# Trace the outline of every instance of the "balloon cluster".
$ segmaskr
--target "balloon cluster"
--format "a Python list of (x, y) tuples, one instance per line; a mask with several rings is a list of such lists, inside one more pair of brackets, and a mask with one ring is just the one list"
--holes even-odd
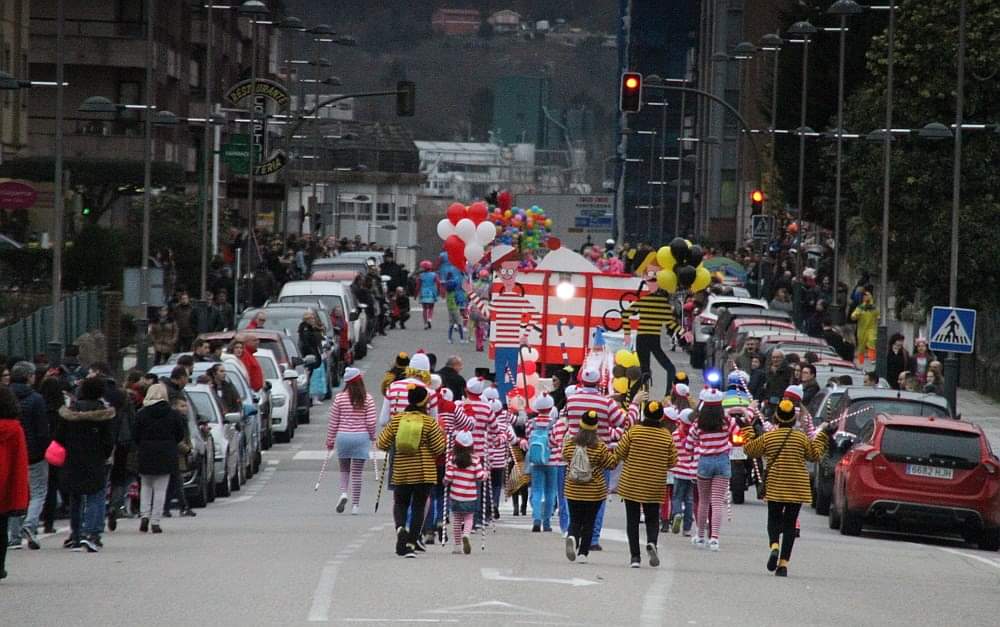
[(639, 381), (642, 376), (639, 359), (637, 354), (626, 349), (619, 349), (614, 356), (614, 366), (612, 370), (612, 390), (617, 394), (626, 394)]
[(553, 223), (552, 219), (547, 217), (544, 210), (537, 206), (526, 208), (514, 207), (509, 192), (503, 191), (498, 194), (497, 205), (488, 218), (497, 226), (499, 242), (519, 247), (523, 250), (538, 249), (545, 246), (553, 250), (560, 247), (559, 240), (550, 236), (550, 230)]
[(480, 201), (468, 206), (455, 202), (447, 208), (447, 217), (439, 221), (437, 229), (438, 236), (444, 241), (444, 248), (450, 262), (464, 272), (468, 264), (476, 264), (485, 254), (485, 247), (493, 241), (497, 234), (497, 227), (488, 219), (489, 209), (485, 202)]
[(656, 275), (657, 285), (669, 293), (677, 292), (678, 287), (695, 292), (704, 291), (711, 283), (711, 273), (702, 265), (703, 251), (699, 245), (694, 245), (682, 238), (678, 237), (671, 241), (670, 245), (659, 248), (656, 254), (657, 265), (662, 269)]

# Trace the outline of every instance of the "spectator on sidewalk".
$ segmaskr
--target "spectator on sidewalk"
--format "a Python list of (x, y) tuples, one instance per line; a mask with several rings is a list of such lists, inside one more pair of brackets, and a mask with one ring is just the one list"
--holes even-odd
[(163, 306), (159, 311), (158, 319), (150, 324), (148, 331), (154, 350), (154, 365), (159, 365), (165, 363), (171, 354), (175, 353), (179, 339), (179, 329), (169, 309)]
[(11, 517), (8, 527), (8, 541), (12, 548), (20, 548), (23, 537), (31, 549), (38, 549), (37, 530), (40, 515), (45, 502), (48, 486), (48, 463), (44, 460), (45, 452), (50, 442), (50, 433), (45, 401), (39, 393), (34, 391), (35, 369), (33, 364), (26, 362), (17, 362), (11, 370), (11, 381), (10, 388), (17, 400), (19, 408), (19, 415), (25, 438), (27, 448), (30, 497), (26, 516)]
[(901, 333), (894, 333), (889, 339), (890, 350), (887, 356), (887, 366), (886, 377), (890, 384), (895, 389), (900, 389), (898, 381), (900, 373), (909, 370), (910, 364), (910, 359), (908, 353), (903, 346), (905, 338)]
[[(8, 522), (11, 515), (25, 511), (29, 505), (28, 454), (23, 429), (19, 420), (20, 409), (17, 398), (8, 387), (0, 386), (0, 538), (6, 540), (8, 529)], [(0, 542), (0, 580), (7, 578), (6, 564), (7, 542)]]

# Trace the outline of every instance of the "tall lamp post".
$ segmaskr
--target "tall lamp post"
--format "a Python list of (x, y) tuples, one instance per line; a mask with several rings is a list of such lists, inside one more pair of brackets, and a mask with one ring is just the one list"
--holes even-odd
[(895, 21), (895, 1), (889, 1), (889, 17), (887, 39), (887, 60), (885, 96), (886, 108), (884, 133), (882, 137), (883, 149), (883, 203), (881, 237), (881, 262), (879, 286), (879, 307), (880, 315), (876, 343), (877, 357), (876, 368), (880, 378), (886, 376), (887, 370), (888, 338), (887, 320), (888, 300), (888, 254), (891, 183), (891, 154), (893, 107), (893, 88)]
[(840, 26), (839, 35), (838, 96), (836, 143), (835, 203), (834, 216), (834, 230), (833, 291), (831, 308), (836, 318), (833, 323), (841, 323), (841, 312), (839, 308), (839, 265), (840, 233), (840, 216), (842, 193), (843, 123), (845, 55), (846, 43), (846, 21), (848, 17), (861, 13), (864, 9), (853, 0), (837, 0), (826, 12), (839, 17)]
[(772, 58), (773, 62), (772, 73), (770, 119), (770, 132), (771, 136), (770, 157), (772, 177), (775, 175), (775, 163), (776, 141), (775, 130), (777, 126), (777, 99), (779, 76), (779, 58), (781, 47), (784, 42), (780, 35), (773, 33), (765, 35), (761, 38), (759, 48), (763, 51), (773, 52)]
[[(800, 116), (799, 129), (806, 129), (808, 80), (808, 50), (811, 36), (818, 31), (809, 21), (801, 21), (793, 24), (788, 31), (789, 35), (801, 38), (803, 47)], [(801, 233), (803, 215), (804, 195), (805, 140), (806, 136), (804, 132), (799, 132), (799, 153), (797, 191), (798, 217), (799, 227)]]
[[(743, 165), (743, 131), (739, 131), (737, 137), (737, 156), (736, 179), (737, 204), (736, 209), (736, 227), (735, 234), (737, 245), (742, 243), (741, 235), (744, 231), (744, 219), (745, 195), (743, 189), (744, 170)], [(743, 102), (746, 91), (745, 86), (747, 73), (745, 69), (746, 62), (752, 60), (758, 49), (750, 42), (744, 41), (737, 44), (733, 50), (732, 59), (737, 62), (737, 83), (740, 94), (737, 103), (737, 110), (742, 116), (744, 109)]]

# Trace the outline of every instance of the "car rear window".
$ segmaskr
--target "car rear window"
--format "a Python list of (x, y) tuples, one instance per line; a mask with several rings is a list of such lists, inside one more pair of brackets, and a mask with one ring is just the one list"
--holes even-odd
[(279, 379), (279, 377), (273, 361), (269, 359), (257, 359), (262, 369), (265, 379), (271, 379), (269, 380)]
[(844, 430), (855, 434), (859, 433), (860, 429), (873, 420), (877, 414), (882, 413), (893, 415), (918, 416), (949, 417), (947, 410), (934, 404), (911, 400), (891, 398), (860, 399), (852, 403), (848, 413), (853, 415), (848, 416)]
[(881, 451), (889, 459), (904, 461), (919, 461), (932, 464), (965, 468), (975, 467), (980, 462), (980, 443), (978, 434), (940, 429), (895, 425), (888, 425), (884, 431), (881, 441)]

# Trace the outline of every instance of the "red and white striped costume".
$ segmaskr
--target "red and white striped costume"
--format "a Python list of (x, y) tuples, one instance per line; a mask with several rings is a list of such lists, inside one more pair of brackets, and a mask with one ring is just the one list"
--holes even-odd
[(409, 385), (414, 384), (428, 389), (427, 413), (433, 417), (437, 418), (438, 396), (430, 390), (428, 386), (418, 379), (412, 378), (407, 378), (391, 383), (387, 389), (378, 421), (380, 427), (388, 423), (392, 416), (405, 410), (409, 403), (408, 397)]
[(696, 453), (701, 456), (728, 454), (732, 448), (731, 435), (740, 429), (732, 418), (726, 417), (722, 430), (717, 432), (704, 432), (695, 424), (691, 426), (686, 439), (685, 446), (688, 451)]
[(376, 416), (374, 400), (367, 394), (363, 409), (356, 409), (351, 403), (348, 393), (342, 391), (336, 395), (330, 409), (326, 444), (327, 448), (332, 448), (338, 433), (347, 432), (356, 433), (354, 432), (367, 433), (373, 441), (376, 436)]
[[(560, 422), (564, 424), (565, 420), (557, 416), (553, 419), (546, 410), (545, 415), (541, 414), (526, 423), (525, 431), (524, 448), (528, 446), (532, 432), (536, 426), (547, 428), (549, 429), (548, 439), (550, 452), (549, 457), (549, 463), (545, 466), (565, 466), (566, 462), (562, 460), (561, 452), (563, 439), (561, 435), (557, 434), (557, 428)], [(563, 436), (566, 429), (562, 429)], [(556, 410), (552, 410), (554, 416)]]
[(678, 456), (678, 463), (670, 470), (675, 479), (697, 480), (697, 475), (698, 455), (686, 448), (686, 438), (688, 427), (681, 425), (673, 433), (673, 437)]
[(604, 395), (595, 388), (584, 387), (568, 397), (563, 412), (567, 419), (558, 421), (557, 429), (561, 430), (561, 440), (567, 437), (575, 437), (579, 429), (580, 419), (583, 414), (591, 410), (597, 412), (599, 422), (597, 430), (599, 438), (609, 445), (613, 440), (613, 429), (623, 429), (625, 417), (619, 404), (611, 398)]
[(502, 293), (493, 293), (489, 302), (485, 301), (474, 292), (470, 296), (473, 305), (481, 315), (490, 319), (490, 340), (495, 348), (519, 348), (521, 344), (521, 337), (527, 333), (530, 328), (540, 328), (541, 320), (539, 313), (527, 299), (519, 294), (514, 292)]
[(502, 410), (496, 414), (492, 429), (489, 434), (490, 448), (488, 458), (490, 469), (500, 469), (505, 468), (509, 454), (509, 442), (513, 442), (516, 438), (512, 424), (514, 417), (509, 411)]
[(472, 464), (466, 468), (458, 468), (452, 460), (446, 464), (444, 482), (449, 485), (449, 498), (458, 501), (475, 501), (477, 497), (477, 482), (485, 480), (485, 471), (478, 457), (473, 456)]
[(471, 431), (473, 435), (474, 449), (474, 454), (481, 459), (486, 459), (488, 452), (488, 434), (495, 429), (496, 418), (488, 402), (480, 400), (478, 396), (470, 394), (469, 398), (460, 402), (456, 403), (455, 416), (455, 423), (457, 428)]

